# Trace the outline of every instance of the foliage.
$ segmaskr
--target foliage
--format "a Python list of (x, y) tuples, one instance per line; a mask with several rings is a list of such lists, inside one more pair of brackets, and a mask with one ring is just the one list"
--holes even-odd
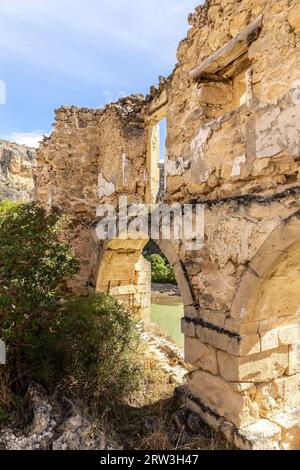
[(159, 283), (167, 283), (176, 284), (176, 279), (172, 267), (168, 263), (164, 257), (159, 254), (151, 254), (146, 257), (151, 264), (152, 282)]
[(0, 401), (4, 407), (0, 409), (0, 419), (9, 404), (24, 396), (30, 382), (37, 382), (51, 392), (60, 384), (65, 383), (65, 393), (72, 393), (84, 398), (85, 405), (101, 404), (107, 407), (110, 401), (120, 400), (138, 386), (139, 371), (134, 355), (136, 344), (135, 324), (129, 311), (112, 297), (102, 294), (96, 294), (86, 298), (68, 299), (63, 288), (63, 281), (76, 273), (79, 265), (72, 255), (70, 245), (61, 239), (64, 221), (55, 210), (48, 214), (40, 207), (33, 203), (20, 205), (6, 202), (0, 204), (0, 337), (7, 345), (7, 364), (1, 382)]
[(74, 393), (85, 398), (86, 404), (108, 409), (111, 405), (121, 401), (139, 387), (140, 369), (137, 357), (138, 338), (131, 312), (122, 305), (114, 298), (105, 294), (95, 294), (89, 297), (70, 300), (58, 315), (56, 328), (59, 333), (64, 344), (65, 364), (65, 375), (72, 378)]
[[(62, 291), (58, 288), (65, 278), (74, 275), (78, 269), (78, 264), (71, 254), (71, 246), (60, 239), (65, 220), (54, 210), (47, 214), (44, 209), (33, 203), (19, 204), (5, 201), (0, 203), (0, 338), (6, 343), (7, 351), (7, 365), (13, 383), (13, 387), (17, 392), (25, 388), (31, 380), (44, 371), (51, 375), (53, 361), (57, 360), (55, 356), (49, 356), (50, 342), (45, 340), (51, 320), (58, 308)], [(38, 374), (36, 368), (39, 364)]]

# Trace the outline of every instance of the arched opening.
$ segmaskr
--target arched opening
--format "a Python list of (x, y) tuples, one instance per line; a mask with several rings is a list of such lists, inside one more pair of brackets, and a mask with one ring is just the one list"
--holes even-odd
[(284, 410), (287, 411), (300, 405), (299, 385), (300, 381), (299, 338), (300, 286), (300, 221), (296, 213), (275, 229), (260, 249), (242, 277), (231, 308), (231, 317), (238, 325), (240, 336), (246, 339), (245, 347), (240, 346), (239, 356), (243, 358), (237, 362), (237, 376), (242, 380), (247, 380), (248, 376), (246, 372), (245, 365), (251, 364), (252, 376), (250, 380), (259, 384), (267, 380), (274, 381), (275, 389), (280, 383), (286, 390), (281, 393), (279, 388), (276, 397), (272, 396), (271, 388), (266, 390), (266, 397), (262, 406), (261, 414)]
[[(100, 292), (106, 292), (117, 297), (121, 301), (128, 305), (141, 319), (150, 322), (152, 317), (162, 328), (162, 332), (173, 339), (183, 350), (184, 338), (181, 332), (181, 319), (184, 315), (184, 310), (190, 308), (194, 302), (189, 282), (182, 264), (171, 241), (166, 240), (149, 242), (149, 239), (131, 240), (118, 240), (110, 240), (104, 244), (101, 251), (96, 286), (96, 290)], [(153, 292), (153, 297), (158, 296), (160, 299), (152, 311), (151, 300), (152, 289), (151, 276), (151, 262), (145, 258), (156, 251), (165, 261), (165, 266), (174, 277), (174, 282), (170, 287), (168, 282), (165, 290)], [(169, 286), (173, 291), (168, 292)]]
[(181, 330), (181, 319), (184, 315), (184, 307), (179, 287), (177, 283), (173, 268), (164, 254), (156, 243), (151, 239), (145, 247), (143, 251), (143, 257), (151, 263), (151, 309), (150, 318), (151, 322), (157, 326), (160, 332), (168, 337), (178, 346), (183, 350), (184, 348), (184, 336)]
[(285, 319), (285, 323), (297, 324), (300, 302), (300, 221), (297, 213), (275, 229), (260, 249), (241, 278), (240, 284), (234, 298), (231, 310), (231, 317), (243, 323), (258, 322), (277, 321), (280, 325), (280, 319)]

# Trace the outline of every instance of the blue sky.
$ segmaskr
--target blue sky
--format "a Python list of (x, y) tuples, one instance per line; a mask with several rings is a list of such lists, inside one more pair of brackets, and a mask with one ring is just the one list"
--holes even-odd
[(185, 37), (188, 27), (187, 16), (202, 1), (196, 0), (0, 0), (0, 80), (6, 83), (6, 105), (0, 105), (0, 137), (31, 145), (36, 143), (40, 134), (51, 132), (51, 127), (54, 117), (54, 109), (64, 104), (93, 107), (100, 107), (127, 94), (134, 93), (147, 93), (151, 85), (157, 83), (158, 75), (168, 75), (172, 70), (176, 62), (176, 51), (179, 41)]

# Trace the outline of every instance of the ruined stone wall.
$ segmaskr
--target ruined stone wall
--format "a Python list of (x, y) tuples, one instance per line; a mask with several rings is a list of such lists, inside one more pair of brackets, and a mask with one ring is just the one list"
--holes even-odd
[(144, 200), (146, 181), (146, 132), (144, 128), (143, 108), (145, 104), (144, 98), (138, 95), (124, 99), (117, 103), (98, 110), (63, 107), (57, 110), (55, 128), (50, 137), (45, 139), (38, 151), (38, 159), (36, 199), (46, 207), (57, 207), (69, 216), (69, 225), (68, 236), (80, 261), (81, 269), (79, 275), (70, 283), (70, 287), (80, 294), (84, 294), (95, 288), (98, 276), (100, 249), (98, 242), (93, 240), (91, 233), (91, 227), (96, 218), (97, 207), (102, 203), (108, 203), (118, 207), (118, 195), (123, 194), (127, 195), (130, 202), (140, 202)]
[[(247, 305), (247, 292), (260, 276), (259, 270), (249, 273), (249, 266), (274, 231), (283, 224), (286, 228), (285, 238), (290, 230), (298, 232), (294, 224), (292, 229), (287, 229), (289, 217), (299, 213), (300, 100), (300, 1), (266, 1), (258, 0), (235, 2), (218, 0), (204, 3), (190, 18), (191, 28), (186, 39), (179, 45), (178, 58), (179, 62), (167, 87), (168, 100), (167, 111), (168, 132), (167, 195), (169, 201), (189, 202), (193, 200), (205, 203), (205, 244), (203, 250), (193, 255), (185, 252), (184, 259), (198, 304), (192, 315), (190, 309), (182, 325), (186, 337), (186, 357), (198, 370), (191, 374), (189, 388), (195, 399), (192, 404), (204, 418), (219, 430), (223, 423), (216, 416), (221, 415), (240, 428), (250, 427), (253, 446), (261, 430), (275, 438), (271, 445), (277, 446), (280, 433), (283, 448), (290, 445), (283, 442), (288, 432), (279, 418), (264, 420), (287, 408), (300, 406), (299, 363), (295, 343), (298, 339), (297, 314), (300, 302), (297, 277), (290, 267), (290, 273), (282, 267), (268, 298), (259, 289), (252, 293), (258, 303), (256, 316)], [(246, 102), (240, 106), (234, 100), (234, 70), (242, 69), (243, 63), (221, 65), (222, 55), (214, 71), (198, 77), (191, 77), (191, 71), (261, 15), (263, 20), (254, 37), (248, 37), (243, 60), (249, 70)], [(278, 239), (273, 246), (273, 264), (281, 252)], [(288, 340), (279, 340), (286, 330), (292, 332)], [(236, 436), (236, 443), (242, 446), (240, 437)], [(233, 307), (237, 303), (240, 308), (233, 313)], [(264, 264), (259, 256), (256, 265)], [(247, 276), (246, 288), (242, 287)]]
[[(190, 17), (191, 28), (186, 39), (180, 45), (178, 51), (178, 63), (168, 90), (168, 192), (170, 199), (183, 201), (200, 194), (211, 199), (274, 188), (283, 184), (297, 181), (298, 175), (297, 157), (299, 153), (299, 130), (297, 123), (299, 116), (299, 24), (298, 1), (283, 1), (247, 0), (235, 2), (225, 0), (207, 2)], [(252, 69), (251, 90), (248, 105), (237, 106), (232, 103), (233, 86), (230, 68), (225, 66), (209, 77), (201, 77), (197, 80), (191, 78), (190, 73), (193, 69), (223, 46), (248, 24), (254, 21), (263, 12), (262, 26), (257, 39), (248, 46), (247, 59)], [(228, 82), (217, 82), (213, 80), (230, 77)]]
[(126, 295), (134, 291), (135, 274), (140, 252), (146, 242), (102, 246), (92, 237), (92, 226), (99, 203), (108, 202), (117, 205), (118, 195), (127, 194), (130, 202), (154, 201), (150, 190), (155, 187), (157, 148), (154, 144), (155, 124), (166, 115), (168, 128), (166, 173), (167, 187), (165, 198), (168, 202), (202, 202), (205, 207), (205, 233), (203, 249), (189, 252), (182, 241), (161, 242), (160, 246), (174, 268), (185, 306), (185, 317), (181, 325), (186, 338), (185, 357), (195, 367), (189, 377), (187, 401), (207, 422), (241, 447), (294, 448), (300, 445), (299, 420), (296, 410), (300, 405), (300, 381), (297, 349), (299, 293), (300, 188), (299, 175), (300, 141), (300, 0), (210, 0), (200, 7), (188, 18), (192, 27), (178, 48), (178, 63), (169, 79), (161, 79), (158, 89), (152, 88), (148, 98), (130, 97), (100, 110), (59, 109), (54, 134), (39, 148), (37, 197), (44, 205), (57, 205), (71, 217), (69, 236), (81, 261), (81, 272), (70, 286), (83, 293), (96, 288)]

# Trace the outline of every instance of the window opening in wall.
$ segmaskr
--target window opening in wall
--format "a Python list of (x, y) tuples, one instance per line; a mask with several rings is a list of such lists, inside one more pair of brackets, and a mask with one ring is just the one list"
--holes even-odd
[(150, 128), (150, 143), (149, 148), (150, 156), (149, 163), (150, 185), (150, 195), (149, 199), (151, 203), (156, 203), (160, 202), (164, 199), (165, 189), (165, 168), (167, 157), (166, 145), (167, 133), (167, 121), (163, 113), (161, 119), (157, 118)]
[(245, 104), (249, 104), (248, 99), (251, 94), (251, 69), (247, 68), (233, 77), (232, 81), (233, 85), (233, 96), (234, 104), (237, 108)]

